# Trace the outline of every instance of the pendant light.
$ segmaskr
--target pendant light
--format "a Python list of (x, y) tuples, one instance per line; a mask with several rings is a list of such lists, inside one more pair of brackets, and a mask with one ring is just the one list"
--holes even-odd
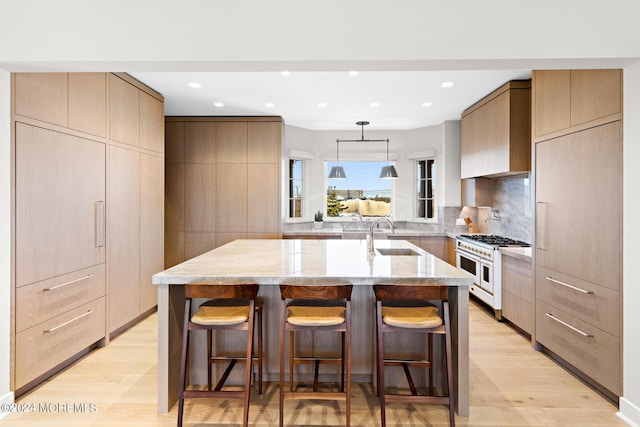
[[(388, 165), (383, 167), (382, 166), (379, 178), (382, 179), (395, 179), (399, 177), (395, 168), (392, 164)], [(386, 157), (387, 162), (389, 162), (389, 141), (387, 138)]]
[(346, 179), (347, 177), (343, 167), (338, 165), (339, 161), (339, 144), (340, 140), (338, 138), (336, 141), (337, 150), (336, 155), (336, 166), (332, 167), (328, 178), (331, 179)]
[[(361, 139), (350, 140), (344, 139), (337, 139), (336, 142), (338, 146), (339, 142), (386, 142), (387, 145), (386, 150), (386, 159), (389, 163), (389, 139), (364, 139), (364, 126), (368, 125), (369, 121), (359, 121), (355, 124), (361, 127)], [(398, 178), (397, 171), (393, 165), (389, 164), (389, 165), (382, 167), (379, 178), (382, 179), (393, 179)], [(342, 166), (333, 166), (329, 175), (329, 178), (334, 179), (346, 179), (346, 174)], [(336, 162), (338, 162), (338, 148), (337, 149)]]

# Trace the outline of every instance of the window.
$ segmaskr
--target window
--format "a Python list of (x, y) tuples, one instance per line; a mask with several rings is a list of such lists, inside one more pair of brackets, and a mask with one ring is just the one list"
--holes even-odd
[[(379, 178), (381, 168), (388, 165), (388, 162), (370, 161), (353, 161), (345, 162), (341, 161), (339, 165), (345, 169), (347, 179), (326, 179), (327, 196), (326, 217), (369, 217), (384, 216), (391, 213), (392, 187), (392, 180), (388, 180)], [(327, 171), (339, 164), (330, 160), (327, 164)]]
[(303, 160), (295, 159), (289, 159), (289, 189), (288, 193), (289, 203), (289, 218), (302, 218), (302, 212), (303, 188), (302, 184), (303, 170)]
[(435, 163), (433, 159), (427, 160), (419, 160), (416, 162), (417, 168), (417, 218), (431, 219), (435, 218), (435, 184), (434, 180), (435, 172)]

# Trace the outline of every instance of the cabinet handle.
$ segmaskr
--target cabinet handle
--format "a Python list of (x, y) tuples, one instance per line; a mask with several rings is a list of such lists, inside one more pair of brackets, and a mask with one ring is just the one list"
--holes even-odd
[[(541, 250), (546, 250), (544, 242), (542, 237), (544, 236), (546, 229), (546, 207), (544, 210), (544, 215), (542, 215), (541, 209), (537, 209), (536, 213), (537, 217), (536, 222), (541, 225), (537, 228), (536, 239), (536, 249)], [(546, 206), (546, 202), (536, 201), (536, 207)]]
[(560, 324), (577, 333), (585, 337), (594, 337), (592, 336), (594, 335), (588, 334), (577, 328), (576, 328), (561, 320), (549, 313), (545, 313), (546, 316)]
[(97, 249), (105, 246), (105, 214), (104, 201), (95, 201), (95, 240)]
[(43, 333), (51, 333), (64, 327), (87, 316), (92, 313), (93, 313), (94, 310), (90, 310), (70, 320), (50, 329), (43, 331)]
[(546, 279), (550, 281), (568, 288), (582, 293), (585, 294), (591, 294), (595, 293), (593, 291), (589, 291), (563, 282), (548, 276), (546, 276)]
[(74, 283), (94, 277), (94, 274), (91, 274), (71, 281), (66, 282), (62, 284), (48, 288), (44, 288), (43, 290), (44, 292), (51, 291), (65, 287)]

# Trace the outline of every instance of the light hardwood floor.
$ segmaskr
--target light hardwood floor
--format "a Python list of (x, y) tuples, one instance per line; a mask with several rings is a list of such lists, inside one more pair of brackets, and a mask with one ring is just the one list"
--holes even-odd
[[(626, 426), (615, 414), (618, 409), (541, 353), (533, 351), (529, 342), (508, 326), (498, 322), (472, 302), (470, 306), (470, 401), (470, 418), (456, 417), (457, 426)], [(168, 414), (156, 414), (156, 318), (154, 314), (111, 342), (109, 346), (97, 350), (18, 400), (20, 404), (35, 403), (35, 412), (10, 415), (0, 421), (0, 426), (176, 426), (176, 407)], [(241, 424), (242, 410), (240, 401), (198, 399), (189, 401), (185, 405), (185, 426), (235, 426)], [(344, 403), (311, 401), (288, 401), (286, 405), (285, 423), (289, 426), (329, 426), (344, 425)], [(437, 406), (390, 404), (387, 409), (388, 426), (448, 426), (448, 416), (444, 407)], [(379, 411), (375, 395), (369, 385), (354, 383), (351, 420), (353, 426), (379, 426)], [(250, 412), (250, 424), (258, 426), (276, 426), (278, 417), (278, 384), (268, 384), (262, 397), (253, 393)], [(64, 404), (83, 404), (95, 404), (95, 411), (82, 413), (64, 412)], [(40, 404), (48, 404), (53, 411), (48, 413), (40, 410)]]

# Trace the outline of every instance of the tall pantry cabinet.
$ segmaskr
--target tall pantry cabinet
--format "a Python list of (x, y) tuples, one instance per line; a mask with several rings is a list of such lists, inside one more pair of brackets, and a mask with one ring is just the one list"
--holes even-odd
[[(12, 75), (13, 231), (12, 244), (13, 264), (12, 285), (11, 388), (19, 394), (34, 386), (69, 360), (97, 343), (106, 343), (111, 332), (146, 312), (157, 303), (150, 275), (163, 269), (163, 164), (163, 97), (126, 75), (102, 73), (21, 73)], [(125, 113), (118, 107), (122, 104), (129, 108)]]
[(621, 395), (622, 303), (622, 126), (622, 70), (562, 70), (558, 71), (534, 71), (533, 76), (533, 136), (535, 155), (536, 218), (535, 239), (536, 341), (566, 362), (607, 394), (615, 398)]

